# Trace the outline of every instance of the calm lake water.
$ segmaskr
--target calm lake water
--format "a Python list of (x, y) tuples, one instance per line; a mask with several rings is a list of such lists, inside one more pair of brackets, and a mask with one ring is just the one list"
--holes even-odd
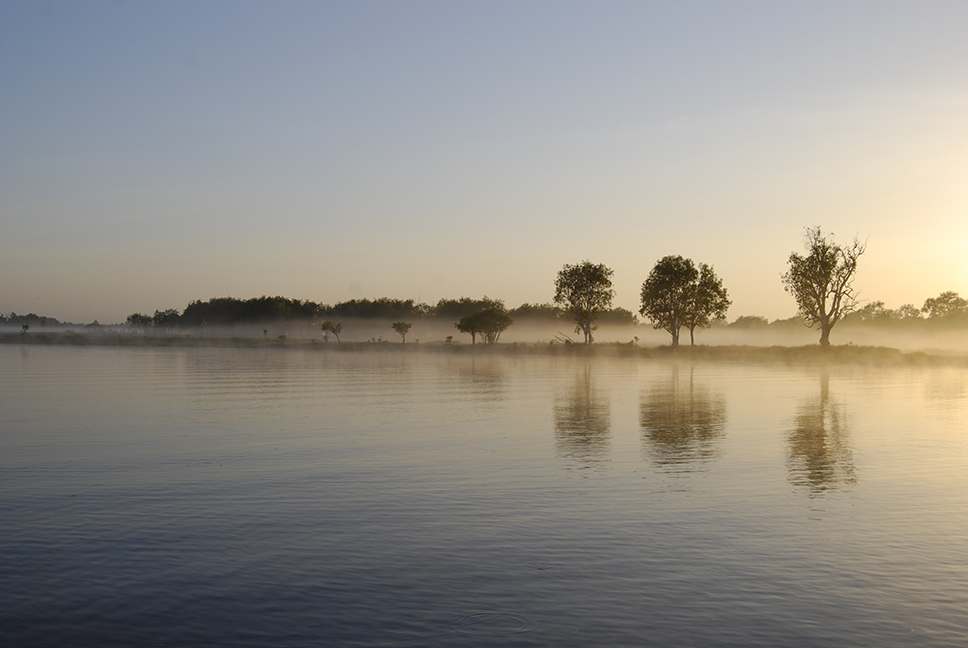
[(7, 646), (323, 646), (965, 646), (968, 638), (968, 371), (955, 368), (918, 369), (669, 363), (631, 359), (482, 356), (434, 353), (335, 353), (269, 350), (72, 348), (4, 345), (0, 350), (0, 641)]

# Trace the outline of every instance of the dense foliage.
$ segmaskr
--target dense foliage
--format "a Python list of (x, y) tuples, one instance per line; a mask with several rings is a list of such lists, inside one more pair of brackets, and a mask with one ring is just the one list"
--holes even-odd
[(597, 328), (596, 319), (600, 313), (610, 309), (613, 296), (612, 281), (613, 270), (602, 264), (593, 264), (587, 260), (575, 265), (565, 265), (558, 274), (555, 284), (554, 302), (564, 307), (574, 319), (576, 324), (575, 331), (583, 334), (585, 344), (591, 344), (593, 340), (592, 331)]
[(672, 334), (672, 347), (679, 347), (679, 331), (684, 325), (690, 332), (690, 344), (695, 345), (695, 328), (708, 328), (713, 320), (723, 319), (731, 303), (721, 280), (710, 266), (702, 262), (697, 268), (692, 260), (678, 255), (670, 255), (659, 260), (642, 286), (640, 313), (651, 321), (655, 329), (662, 329)]
[(497, 342), (502, 332), (513, 324), (513, 319), (503, 307), (488, 307), (463, 317), (454, 325), (463, 333), (469, 333), (472, 337), (472, 344), (476, 342), (476, 336), (480, 334), (485, 344), (492, 344)]

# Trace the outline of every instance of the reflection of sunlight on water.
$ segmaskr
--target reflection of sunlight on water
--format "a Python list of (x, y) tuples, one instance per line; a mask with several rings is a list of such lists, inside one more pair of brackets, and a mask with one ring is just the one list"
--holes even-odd
[(928, 374), (924, 381), (924, 397), (930, 406), (929, 413), (944, 418), (954, 418), (961, 420), (968, 405), (968, 377), (963, 370), (937, 370)]

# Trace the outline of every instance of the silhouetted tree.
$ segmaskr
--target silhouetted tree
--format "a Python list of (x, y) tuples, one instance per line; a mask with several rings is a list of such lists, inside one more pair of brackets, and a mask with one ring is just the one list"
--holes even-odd
[(852, 321), (862, 322), (866, 324), (874, 324), (888, 322), (892, 321), (896, 319), (896, 312), (886, 308), (884, 302), (879, 300), (868, 303), (857, 309), (844, 319), (846, 321), (848, 317)]
[(731, 328), (764, 328), (769, 326), (770, 324), (769, 320), (765, 317), (761, 316), (740, 316), (733, 322), (728, 325)]
[(319, 316), (347, 318), (380, 319), (415, 318), (426, 315), (428, 308), (422, 304), (415, 304), (413, 299), (402, 300), (383, 297), (375, 300), (361, 299), (342, 302), (330, 307), (320, 307)]
[(592, 331), (596, 329), (595, 320), (599, 313), (610, 308), (614, 292), (611, 278), (614, 272), (603, 264), (593, 264), (587, 260), (577, 265), (565, 265), (556, 278), (554, 302), (561, 305), (574, 317), (576, 324), (575, 332), (583, 332), (585, 344), (593, 343)]
[(321, 306), (313, 302), (296, 300), (279, 296), (271, 297), (262, 297), (245, 300), (230, 297), (220, 298), (212, 298), (206, 302), (198, 300), (189, 303), (182, 314), (181, 321), (184, 325), (191, 326), (235, 325), (277, 321), (312, 320)]
[(901, 321), (916, 320), (921, 320), (921, 311), (912, 304), (904, 304), (894, 311), (896, 319)]
[(694, 347), (694, 333), (696, 328), (708, 328), (714, 319), (718, 320), (724, 318), (731, 302), (728, 298), (727, 291), (711, 266), (701, 262), (699, 269), (699, 280), (690, 288), (689, 303), (683, 323), (690, 330), (690, 344)]
[(321, 323), (321, 330), (325, 333), (332, 333), (336, 337), (338, 345), (340, 342), (340, 337), (339, 337), (342, 327), (342, 323), (336, 323), (328, 320)]
[(504, 309), (504, 303), (500, 300), (494, 300), (485, 296), (481, 299), (473, 299), (465, 297), (458, 299), (441, 299), (437, 303), (431, 310), (433, 316), (438, 317), (452, 319), (459, 319), (479, 311), (492, 308)]
[(463, 333), (468, 333), (472, 335), (472, 344), (476, 343), (476, 336), (480, 334), (485, 344), (494, 344), (499, 338), (501, 333), (513, 324), (513, 318), (502, 308), (492, 307), (483, 309), (464, 317), (454, 325)]
[(781, 276), (786, 290), (793, 295), (798, 305), (798, 311), (809, 327), (819, 324), (821, 330), (820, 345), (829, 348), (830, 331), (839, 320), (857, 308), (857, 296), (852, 286), (860, 257), (867, 247), (855, 237), (851, 243), (841, 246), (834, 243), (819, 227), (806, 229), (804, 248), (807, 254), (803, 256), (796, 253), (789, 255), (789, 271)]
[(559, 307), (549, 303), (543, 304), (534, 304), (524, 303), (516, 308), (510, 310), (509, 313), (515, 320), (539, 320), (556, 321), (564, 314), (563, 310)]
[(596, 321), (602, 325), (630, 326), (639, 324), (638, 319), (632, 311), (621, 307), (615, 307), (601, 312), (598, 316)]
[(178, 309), (167, 309), (163, 311), (156, 310), (152, 318), (154, 328), (163, 330), (167, 332), (176, 327), (180, 324), (180, 315)]
[(21, 315), (11, 312), (7, 318), (0, 315), (0, 323), (4, 323), (14, 325), (21, 325), (26, 324), (43, 327), (61, 324), (61, 322), (55, 318), (44, 316), (40, 316), (34, 313), (29, 313), (26, 315)]
[(673, 348), (679, 347), (679, 331), (685, 323), (688, 316), (694, 289), (699, 280), (700, 274), (691, 259), (687, 259), (679, 255), (669, 255), (658, 260), (640, 289), (641, 304), (640, 313), (652, 321), (654, 328), (665, 330), (671, 334)]
[(945, 291), (935, 298), (930, 298), (926, 300), (921, 310), (931, 320), (944, 320), (951, 321), (968, 317), (968, 300), (961, 298), (957, 292), (951, 291)]
[(139, 313), (133, 313), (126, 318), (126, 323), (128, 327), (141, 329), (143, 332), (152, 326), (153, 320), (151, 316)]
[(392, 324), (392, 328), (402, 337), (402, 342), (405, 343), (405, 339), (408, 332), (411, 330), (412, 324), (408, 322), (399, 321)]

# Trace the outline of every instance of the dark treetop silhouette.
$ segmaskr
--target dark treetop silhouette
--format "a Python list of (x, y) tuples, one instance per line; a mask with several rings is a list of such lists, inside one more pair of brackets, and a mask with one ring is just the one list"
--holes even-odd
[(642, 286), (640, 313), (652, 321), (654, 328), (666, 330), (672, 335), (672, 347), (678, 347), (680, 327), (686, 326), (690, 332), (690, 343), (694, 344), (694, 329), (709, 327), (712, 318), (724, 318), (730, 302), (721, 281), (710, 266), (703, 264), (697, 269), (693, 261), (678, 255), (670, 255), (659, 260)]
[(558, 274), (555, 284), (554, 302), (561, 305), (574, 317), (576, 324), (575, 331), (583, 333), (585, 344), (591, 344), (593, 340), (592, 331), (596, 328), (595, 321), (598, 314), (610, 308), (614, 292), (611, 279), (614, 272), (603, 264), (593, 264), (587, 260), (577, 265), (565, 265)]
[(855, 237), (850, 244), (838, 245), (831, 240), (832, 235), (823, 233), (820, 227), (806, 228), (804, 246), (807, 254), (803, 256), (792, 252), (789, 258), (789, 271), (781, 276), (786, 290), (793, 295), (798, 305), (798, 312), (809, 326), (819, 325), (821, 330), (820, 345), (829, 348), (830, 331), (837, 322), (857, 307), (858, 299), (852, 284), (855, 277), (859, 257), (864, 253), (866, 246)]
[(476, 342), (476, 335), (480, 334), (485, 344), (491, 344), (496, 343), (502, 332), (511, 326), (513, 319), (503, 307), (490, 307), (475, 312), (461, 318), (455, 325), (461, 333), (469, 333), (472, 337), (472, 344)]

